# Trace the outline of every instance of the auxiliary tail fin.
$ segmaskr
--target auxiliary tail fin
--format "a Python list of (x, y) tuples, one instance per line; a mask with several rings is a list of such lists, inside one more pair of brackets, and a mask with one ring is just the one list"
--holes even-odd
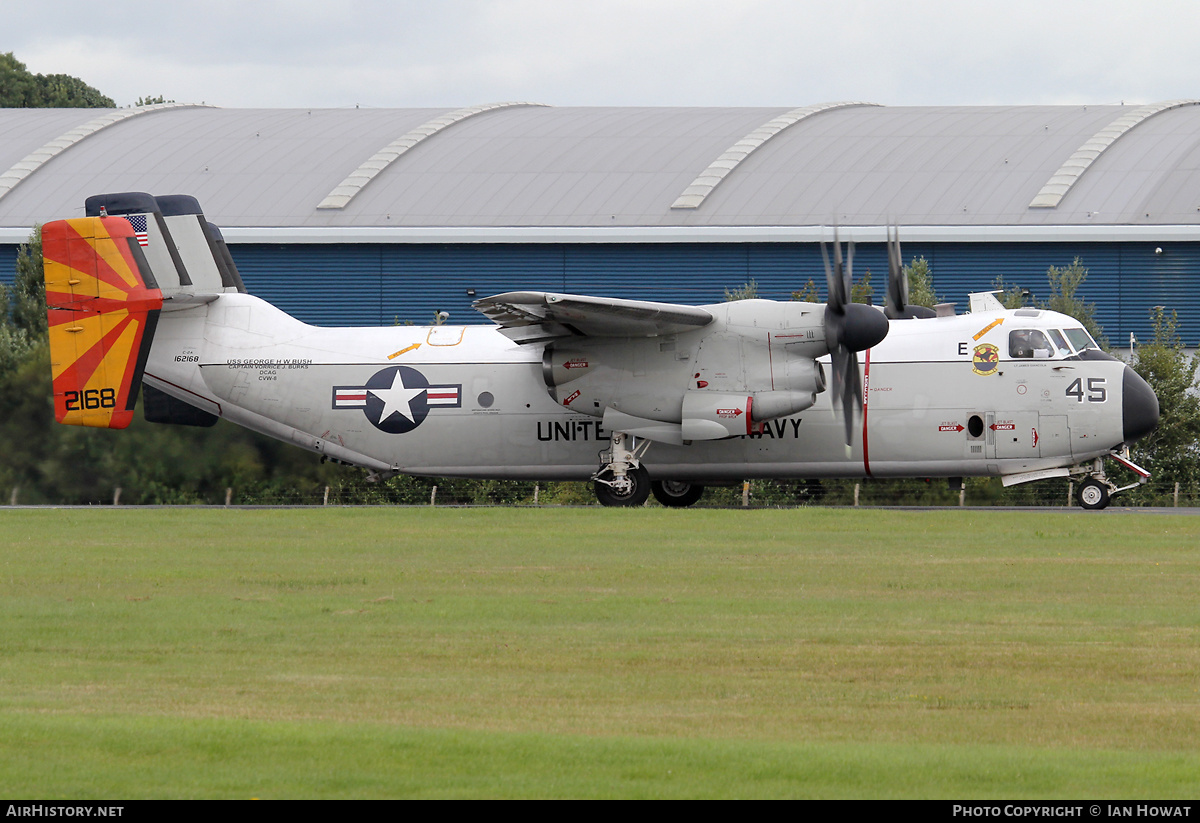
[(43, 226), (42, 239), (56, 420), (67, 425), (120, 428), (129, 426), (163, 298), (130, 221), (120, 217), (101, 216), (55, 221)]
[(189, 195), (154, 196), (143, 192), (124, 192), (89, 196), (85, 202), (85, 214), (91, 217), (121, 216), (133, 226), (144, 257), (164, 297), (170, 299), (246, 291), (236, 267), (218, 228), (207, 221), (196, 198)]

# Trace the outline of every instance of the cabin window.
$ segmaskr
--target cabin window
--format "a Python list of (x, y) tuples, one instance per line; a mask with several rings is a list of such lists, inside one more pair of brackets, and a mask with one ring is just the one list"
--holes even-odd
[(1039, 358), (1044, 359), (1052, 357), (1055, 351), (1050, 341), (1042, 331), (1034, 329), (1017, 329), (1009, 333), (1009, 357), (1022, 359)]

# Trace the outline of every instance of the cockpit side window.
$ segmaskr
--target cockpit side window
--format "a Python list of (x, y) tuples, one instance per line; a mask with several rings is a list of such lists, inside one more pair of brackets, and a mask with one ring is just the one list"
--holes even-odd
[(1047, 337), (1042, 331), (1034, 329), (1017, 329), (1009, 333), (1009, 354), (1011, 358), (1025, 359), (1038, 358), (1043, 359), (1052, 357), (1055, 350)]

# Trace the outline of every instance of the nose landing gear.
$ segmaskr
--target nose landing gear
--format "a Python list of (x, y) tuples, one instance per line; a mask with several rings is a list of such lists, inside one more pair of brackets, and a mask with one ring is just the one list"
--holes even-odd
[(1129, 453), (1127, 447), (1119, 451), (1114, 449), (1107, 457), (1133, 472), (1138, 476), (1137, 482), (1119, 487), (1106, 476), (1104, 469), (1104, 457), (1096, 457), (1090, 468), (1078, 467), (1076, 473), (1088, 476), (1080, 484), (1077, 497), (1080, 506), (1086, 510), (1098, 510), (1106, 508), (1112, 496), (1145, 483), (1150, 477), (1149, 472), (1129, 460)]

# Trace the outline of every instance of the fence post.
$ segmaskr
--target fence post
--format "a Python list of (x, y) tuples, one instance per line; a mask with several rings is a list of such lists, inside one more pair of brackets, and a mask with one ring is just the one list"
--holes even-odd
[(855, 508), (859, 506), (859, 500), (861, 484), (856, 482), (854, 490), (854, 500), (853, 504)]
[(539, 505), (539, 493), (540, 487), (538, 483), (535, 483), (534, 494), (533, 502), (535, 506)]
[(1066, 504), (1068, 508), (1073, 505), (1074, 495), (1074, 487), (1073, 480), (1069, 480), (1068, 487), (1067, 503)]
[(18, 504), (18, 498), (19, 486), (14, 486), (11, 493), (10, 501), (10, 505), (15, 506)]
[(324, 488), (323, 503), (322, 505), (327, 506), (328, 504), (329, 494), (330, 488), (327, 484)]
[(227, 487), (225, 491), (225, 500), (224, 504), (227, 508), (231, 505), (232, 491), (232, 487)]
[(436, 496), (438, 487), (435, 485), (432, 487), (430, 501), (430, 506), (435, 506)]
[(115, 506), (119, 505), (119, 502), (122, 489), (119, 486), (114, 488), (113, 505)]
[(742, 503), (743, 507), (749, 507), (750, 489), (750, 481), (744, 479), (743, 483), (742, 498)]
[(959, 506), (961, 507), (965, 506), (965, 484), (959, 491)]
[(1180, 483), (1177, 480), (1174, 485), (1174, 506), (1178, 508), (1179, 502)]

